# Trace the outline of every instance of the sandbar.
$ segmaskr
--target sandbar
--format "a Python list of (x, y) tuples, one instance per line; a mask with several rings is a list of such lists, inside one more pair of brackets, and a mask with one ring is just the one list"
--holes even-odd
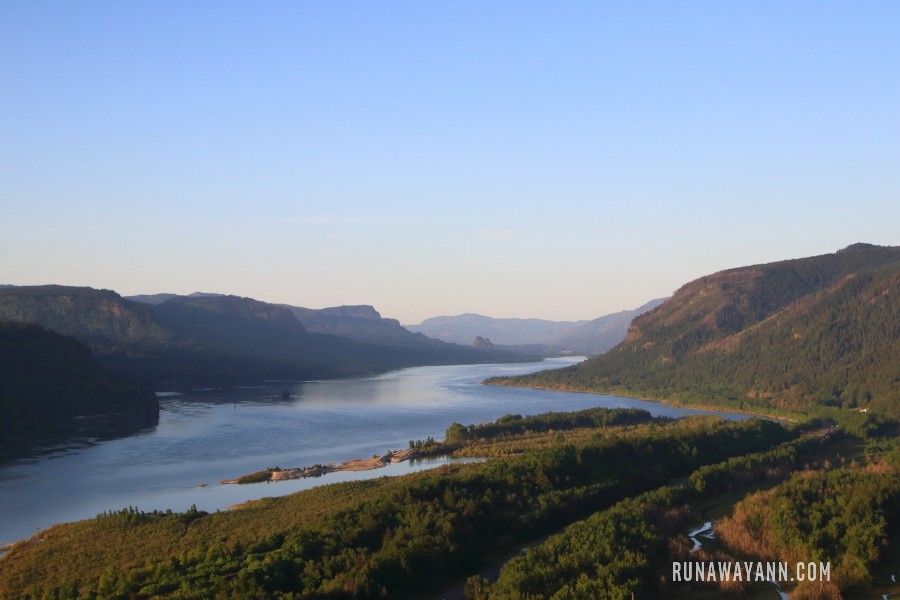
[(377, 456), (367, 459), (354, 459), (338, 464), (315, 465), (307, 467), (290, 469), (268, 470), (242, 476), (234, 479), (222, 480), (221, 484), (229, 484), (250, 483), (268, 481), (281, 481), (320, 476), (329, 473), (341, 471), (367, 471), (384, 467), (391, 463), (399, 463), (416, 457), (417, 452), (413, 449), (393, 451), (381, 456)]

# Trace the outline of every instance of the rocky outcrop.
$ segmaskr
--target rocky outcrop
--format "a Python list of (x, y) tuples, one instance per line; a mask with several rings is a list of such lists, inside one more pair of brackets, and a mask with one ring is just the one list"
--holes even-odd
[(477, 349), (493, 349), (494, 346), (490, 339), (485, 337), (477, 336), (473, 342), (472, 346)]

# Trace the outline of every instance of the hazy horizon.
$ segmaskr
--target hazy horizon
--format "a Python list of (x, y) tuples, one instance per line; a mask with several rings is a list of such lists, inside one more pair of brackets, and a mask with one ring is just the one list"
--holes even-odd
[(413, 325), (428, 317), (472, 313), (501, 317), (585, 320), (639, 306), (703, 275), (728, 268), (829, 253), (856, 242), (899, 245), (895, 208), (900, 204), (900, 49), (894, 29), (900, 15), (898, 3), (609, 4), (477, 3), (274, 3), (254, 7), (235, 2), (163, 4), (140, 1), (112, 5), (12, 3), (0, 12), (0, 70), (8, 92), (0, 98), (0, 203), (0, 282), (18, 285), (60, 284), (112, 289), (124, 295), (211, 291), (306, 307), (370, 304), (385, 316)]
[[(380, 313), (383, 318), (398, 318), (391, 315), (386, 314), (376, 306), (369, 303), (359, 303), (351, 304), (347, 303), (317, 306), (308, 306), (275, 300), (233, 293), (225, 291), (195, 290), (188, 292), (163, 292), (153, 291), (149, 292), (127, 293), (111, 288), (106, 288), (82, 284), (61, 284), (54, 282), (20, 284), (5, 282), (0, 282), (0, 287), (7, 286), (19, 287), (34, 286), (63, 285), (74, 287), (90, 287), (96, 289), (109, 289), (126, 298), (164, 294), (175, 294), (181, 296), (188, 296), (194, 294), (205, 294), (247, 297), (272, 304), (294, 306), (299, 308), (318, 309), (334, 308), (344, 306), (371, 306)], [(511, 315), (511, 316), (485, 314), (472, 311), (466, 311), (450, 314), (431, 314), (417, 321), (407, 321), (398, 319), (402, 325), (419, 325), (424, 320), (437, 317), (455, 317), (473, 315), (501, 319), (520, 319), (525, 320), (534, 319), (561, 322), (571, 322), (588, 321), (619, 312), (633, 310), (656, 299), (652, 298), (635, 306), (612, 311), (583, 319), (557, 319), (540, 317)]]

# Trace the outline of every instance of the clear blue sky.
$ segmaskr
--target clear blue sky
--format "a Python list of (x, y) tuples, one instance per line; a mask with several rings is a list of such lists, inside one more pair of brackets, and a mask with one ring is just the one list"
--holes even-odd
[(669, 294), (690, 279), (725, 268), (834, 251), (855, 241), (900, 245), (900, 2), (495, 2), (454, 0), (443, 2), (4, 2), (0, 12), (0, 284), (56, 283), (111, 288), (123, 293), (216, 291), (311, 307), (366, 303), (404, 322), (463, 312), (558, 319), (592, 318)]

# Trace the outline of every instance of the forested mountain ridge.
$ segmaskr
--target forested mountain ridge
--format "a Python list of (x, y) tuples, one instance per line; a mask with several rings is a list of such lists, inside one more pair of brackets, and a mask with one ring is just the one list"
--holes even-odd
[(837, 253), (721, 271), (686, 284), (666, 303), (634, 320), (625, 341), (609, 352), (576, 366), (493, 383), (611, 392), (712, 404), (725, 403), (752, 410), (761, 408), (803, 410), (819, 405), (871, 410), (896, 415), (900, 410), (900, 253), (900, 248), (855, 244)]
[[(414, 347), (397, 346), (391, 343), (370, 343), (329, 334), (309, 331), (296, 317), (292, 308), (234, 296), (178, 296), (152, 307), (160, 323), (173, 333), (174, 338), (193, 350), (188, 362), (209, 370), (229, 365), (227, 371), (241, 380), (264, 379), (299, 379), (364, 375), (414, 365), (478, 362), (492, 360), (508, 360), (510, 355), (495, 353), (487, 357), (478, 356), (471, 350), (436, 342), (440, 347), (430, 352)], [(169, 364), (168, 373), (178, 369), (178, 364)]]
[(417, 346), (425, 344), (436, 344), (445, 345), (439, 340), (431, 339), (423, 334), (410, 332), (395, 319), (384, 318), (375, 308), (369, 305), (358, 306), (342, 306), (314, 309), (292, 306), (287, 306), (298, 320), (311, 332), (334, 335), (365, 342), (404, 346)]
[(287, 308), (251, 299), (234, 296), (203, 297), (178, 296), (152, 307), (154, 313), (161, 324), (180, 338), (186, 341), (196, 340), (211, 344), (227, 346), (245, 341), (246, 336), (263, 336), (268, 344), (276, 344), (281, 340), (308, 336), (308, 332)]
[[(309, 379), (368, 375), (405, 367), (433, 364), (460, 364), (521, 361), (535, 358), (500, 351), (482, 352), (432, 340), (402, 330), (402, 338), (422, 339), (422, 343), (397, 343), (395, 330), (401, 327), (379, 317), (370, 319), (374, 327), (367, 341), (308, 331), (290, 308), (242, 297), (200, 293), (183, 296), (154, 295), (143, 297), (161, 301), (153, 304), (125, 299), (114, 292), (83, 287), (35, 286), (0, 288), (0, 320), (36, 324), (75, 338), (89, 346), (104, 366), (119, 375), (153, 386), (225, 385), (267, 379)], [(331, 320), (364, 320), (355, 312), (339, 311), (335, 314), (322, 313)]]
[(0, 320), (24, 323), (35, 323), (62, 334), (72, 336), (102, 352), (122, 349), (131, 346), (153, 346), (170, 341), (171, 334), (159, 325), (153, 312), (148, 305), (128, 301), (111, 290), (101, 290), (85, 287), (47, 285), (43, 286), (11, 286), (0, 289)]
[(29, 443), (39, 440), (52, 441), (79, 425), (132, 426), (154, 425), (158, 420), (159, 408), (153, 392), (112, 376), (102, 369), (87, 347), (73, 338), (55, 333), (35, 325), (0, 322), (0, 453), (6, 446)]

